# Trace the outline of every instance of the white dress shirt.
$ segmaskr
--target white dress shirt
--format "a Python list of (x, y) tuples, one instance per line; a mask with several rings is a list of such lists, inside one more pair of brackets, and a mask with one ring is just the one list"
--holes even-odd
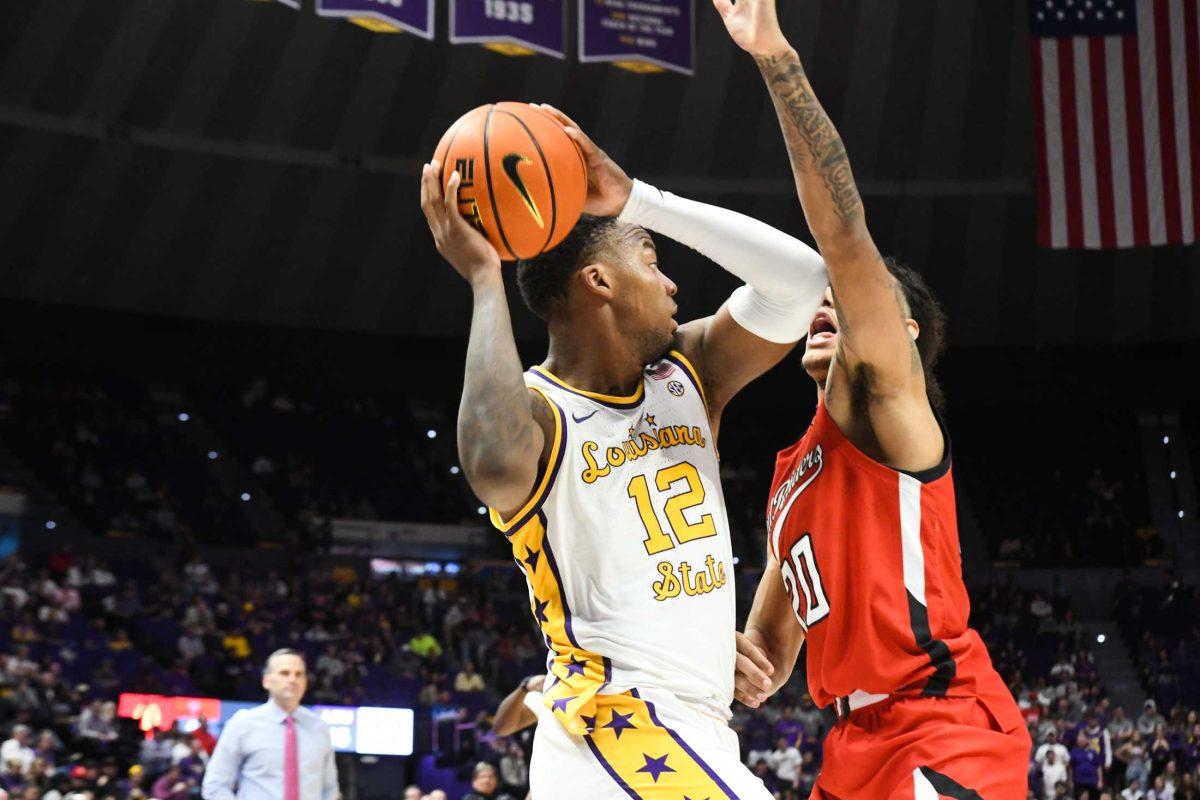
[[(236, 713), (224, 727), (204, 775), (202, 793), (203, 800), (280, 800), (284, 792), (285, 711), (271, 700), (263, 705)], [(337, 771), (328, 727), (316, 714), (302, 707), (293, 712), (297, 741), (300, 800), (336, 800), (338, 793)]]

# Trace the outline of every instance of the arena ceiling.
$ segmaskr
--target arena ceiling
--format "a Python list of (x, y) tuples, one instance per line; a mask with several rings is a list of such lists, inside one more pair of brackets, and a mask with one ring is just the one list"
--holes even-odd
[[(0, 296), (42, 303), (85, 305), (163, 314), (420, 335), (462, 336), (469, 307), (464, 286), (436, 256), (417, 209), (417, 173), (445, 127), (462, 112), (489, 99), (549, 100), (569, 112), (631, 172), (679, 192), (737, 208), (804, 235), (772, 107), (750, 60), (734, 49), (706, 0), (699, 0), (696, 76), (644, 75), (543, 57), (515, 58), (445, 42), (445, 3), (438, 3), (439, 41), (375, 33), (276, 3), (245, 0), (57, 0), (39, 3), (4, 3), (0, 13)], [(880, 245), (923, 269), (948, 304), (959, 344), (1200, 340), (1200, 256), (1195, 247), (1109, 253), (1051, 253), (1034, 247), (1033, 160), (1028, 32), (1021, 0), (780, 0), (784, 24), (805, 57), (816, 87), (845, 136)], [(720, 303), (731, 284), (681, 248), (666, 248), (665, 267), (680, 284), (684, 314), (703, 313)], [(533, 335), (537, 322), (521, 313), (520, 331)]]

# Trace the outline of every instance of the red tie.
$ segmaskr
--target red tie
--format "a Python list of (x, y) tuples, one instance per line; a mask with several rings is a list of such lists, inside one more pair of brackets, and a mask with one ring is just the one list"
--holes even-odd
[(286, 716), (284, 766), (284, 800), (299, 800), (298, 750), (297, 745), (297, 739), (294, 719), (292, 715)]

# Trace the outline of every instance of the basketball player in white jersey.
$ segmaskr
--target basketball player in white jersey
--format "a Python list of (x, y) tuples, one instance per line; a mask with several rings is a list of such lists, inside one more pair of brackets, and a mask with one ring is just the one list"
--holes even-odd
[[(464, 474), (512, 545), (515, 560), (527, 577), (531, 610), (548, 648), (548, 668), (531, 768), (533, 798), (680, 800), (770, 798), (762, 783), (740, 763), (737, 738), (728, 726), (736, 660), (734, 576), (729, 532), (719, 476), (716, 439), (722, 409), (741, 388), (781, 360), (804, 337), (828, 282), (820, 257), (802, 242), (742, 215), (676, 197), (630, 178), (561, 113), (547, 107), (581, 147), (590, 170), (587, 212), (565, 241), (549, 252), (517, 266), (524, 301), (549, 327), (549, 351), (542, 364), (523, 372), (514, 341), (497, 252), (456, 212), (459, 177), (453, 173), (443, 198), (435, 162), (422, 171), (422, 206), (440, 252), (472, 286), (474, 306), (457, 432)], [(676, 325), (675, 284), (660, 270), (650, 229), (689, 245), (746, 282), (713, 316)]]

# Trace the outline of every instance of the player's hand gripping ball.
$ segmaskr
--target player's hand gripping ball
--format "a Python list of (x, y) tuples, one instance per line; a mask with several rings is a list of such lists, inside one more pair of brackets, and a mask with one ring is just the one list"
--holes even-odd
[(574, 226), (581, 215), (587, 192), (587, 167), (578, 145), (564, 132), (562, 124), (545, 111), (525, 103), (505, 102), (481, 106), (465, 114), (447, 130), (433, 155), (440, 165), (443, 192), (453, 171), (459, 171), (458, 208), (461, 214), (488, 238), (503, 260), (530, 259), (556, 246)]

